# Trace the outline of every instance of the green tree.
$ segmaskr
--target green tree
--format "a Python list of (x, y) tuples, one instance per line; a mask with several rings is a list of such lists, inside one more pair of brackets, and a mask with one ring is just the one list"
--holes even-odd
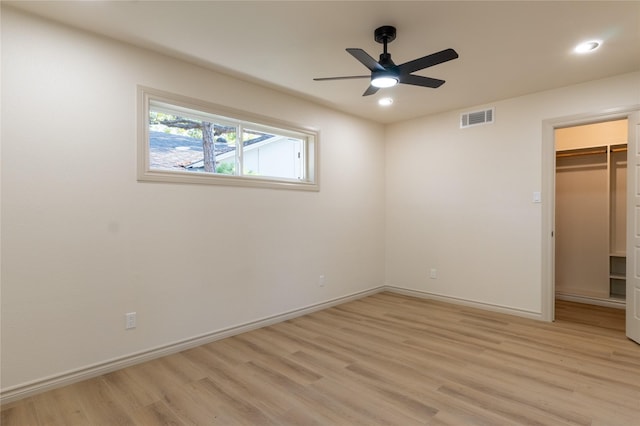
[(216, 172), (220, 174), (234, 175), (235, 173), (235, 168), (233, 164), (229, 163), (223, 163), (216, 167)]
[(215, 137), (226, 133), (235, 132), (235, 127), (216, 125), (210, 122), (193, 120), (187, 118), (160, 113), (156, 113), (155, 117), (151, 115), (150, 119), (151, 124), (160, 124), (172, 128), (182, 129), (190, 132), (196, 131), (201, 135), (202, 141), (204, 160), (204, 172), (216, 173)]
[[(216, 168), (216, 164), (215, 141), (217, 137), (224, 135), (225, 139), (234, 145), (237, 137), (236, 132), (236, 127), (220, 125), (205, 121), (201, 121), (155, 111), (150, 111), (149, 122), (150, 126), (158, 125), (170, 133), (183, 135), (202, 139), (204, 167), (204, 171), (212, 173), (235, 174), (235, 168), (222, 165), (218, 166), (219, 172)], [(255, 131), (245, 131), (244, 139), (248, 140), (263, 134)]]

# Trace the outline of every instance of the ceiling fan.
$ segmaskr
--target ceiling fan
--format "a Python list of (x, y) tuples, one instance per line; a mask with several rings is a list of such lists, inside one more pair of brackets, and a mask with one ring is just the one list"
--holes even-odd
[(396, 37), (396, 28), (392, 26), (381, 26), (374, 31), (374, 41), (383, 44), (384, 49), (378, 62), (363, 50), (358, 48), (349, 48), (345, 50), (371, 71), (371, 75), (365, 75), (321, 78), (314, 78), (315, 81), (339, 80), (350, 79), (370, 78), (370, 84), (363, 96), (373, 95), (381, 88), (391, 87), (399, 83), (432, 88), (440, 87), (446, 81), (437, 79), (415, 75), (411, 73), (458, 58), (457, 52), (450, 48), (398, 65), (392, 61), (391, 56), (387, 51), (387, 44), (393, 41)]

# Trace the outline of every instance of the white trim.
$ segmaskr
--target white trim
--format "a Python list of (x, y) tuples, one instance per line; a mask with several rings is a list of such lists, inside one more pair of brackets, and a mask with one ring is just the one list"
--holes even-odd
[(624, 300), (607, 299), (576, 295), (557, 292), (555, 296), (556, 299), (561, 300), (580, 303), (614, 308), (621, 309), (626, 309), (626, 301)]
[(506, 314), (538, 320), (542, 319), (541, 313), (533, 311), (494, 304), (465, 299), (419, 290), (409, 289), (386, 285), (383, 291), (387, 291), (419, 298), (430, 299), (453, 304), (466, 306), (484, 310)]
[(160, 346), (69, 371), (8, 388), (0, 391), (0, 404), (7, 404), (45, 391), (64, 386), (112, 372), (117, 370), (172, 354), (256, 329), (274, 324), (376, 294), (382, 292), (389, 292), (414, 297), (433, 300), (537, 320), (543, 320), (540, 312), (453, 297), (424, 291), (409, 289), (388, 285), (383, 285), (366, 290), (335, 298), (267, 317)]
[[(137, 180), (141, 182), (153, 182), (218, 185), (313, 191), (319, 191), (319, 145), (320, 131), (317, 129), (245, 112), (196, 99), (143, 86), (137, 86)], [(162, 104), (161, 109), (179, 113), (183, 110), (187, 110), (189, 116), (206, 118), (210, 115), (224, 123), (235, 123), (241, 129), (243, 125), (252, 129), (273, 131), (282, 136), (293, 137), (304, 141), (304, 171), (303, 180), (259, 176), (210, 174), (152, 169), (149, 163), (149, 131), (148, 120), (151, 103)], [(242, 150), (236, 150), (236, 156), (242, 156)], [(241, 161), (235, 169), (241, 172)]]
[(102, 375), (130, 366), (138, 364), (222, 339), (291, 319), (375, 294), (385, 290), (384, 285), (374, 288), (350, 294), (289, 311), (219, 330), (149, 349), (69, 371), (8, 388), (0, 391), (0, 404), (6, 404), (39, 393)]
[(640, 104), (630, 106), (607, 109), (601, 111), (543, 120), (542, 125), (542, 188), (543, 192), (542, 207), (541, 274), (541, 318), (546, 321), (553, 321), (555, 316), (555, 246), (553, 234), (555, 230), (555, 140), (554, 130), (560, 128), (581, 125), (630, 117), (635, 112), (640, 111)]

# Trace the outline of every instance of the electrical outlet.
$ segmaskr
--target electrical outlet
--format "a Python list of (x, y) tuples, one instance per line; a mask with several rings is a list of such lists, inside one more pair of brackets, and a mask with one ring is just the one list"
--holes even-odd
[(131, 329), (136, 328), (137, 322), (137, 316), (136, 312), (125, 313), (126, 322), (125, 325), (125, 329)]
[(320, 275), (319, 277), (318, 284), (320, 287), (324, 287), (325, 285), (325, 275)]
[(428, 276), (432, 279), (436, 279), (437, 277), (437, 269), (433, 268), (430, 271), (430, 275)]

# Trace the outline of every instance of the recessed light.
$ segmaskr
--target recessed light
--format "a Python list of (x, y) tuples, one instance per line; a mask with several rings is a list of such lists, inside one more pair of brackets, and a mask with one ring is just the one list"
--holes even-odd
[(392, 98), (381, 98), (380, 100), (379, 98), (378, 104), (382, 106), (388, 106), (394, 103)]
[(585, 42), (579, 44), (574, 48), (574, 52), (579, 54), (583, 54), (592, 52), (599, 48), (601, 46), (602, 42), (598, 40), (593, 40)]

